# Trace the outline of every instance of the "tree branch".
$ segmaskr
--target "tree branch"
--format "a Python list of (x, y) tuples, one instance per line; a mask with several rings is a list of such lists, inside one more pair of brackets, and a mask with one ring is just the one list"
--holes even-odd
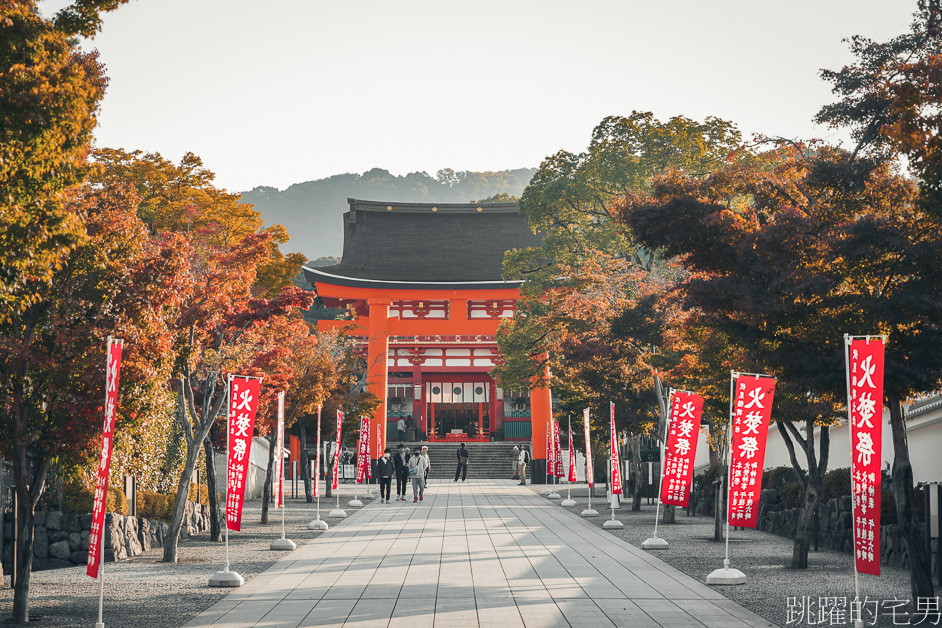
[(807, 480), (805, 472), (800, 466), (796, 457), (794, 444), (786, 429), (783, 429), (783, 426), (791, 424), (779, 422), (779, 431), (782, 436), (789, 454), (790, 461), (804, 488), (807, 484)]

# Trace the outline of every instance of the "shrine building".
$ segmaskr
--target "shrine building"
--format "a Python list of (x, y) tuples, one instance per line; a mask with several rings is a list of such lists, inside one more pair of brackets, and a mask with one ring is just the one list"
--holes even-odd
[[(545, 458), (546, 429), (551, 417), (551, 395), (548, 387), (514, 391), (499, 389), (489, 373), (501, 357), (494, 337), (501, 319), (514, 316), (521, 282), (502, 281), (502, 265), (505, 251), (540, 245), (542, 236), (534, 234), (515, 203), (483, 204), (432, 204), (394, 203), (348, 199), (349, 211), (343, 214), (344, 240), (341, 263), (333, 266), (303, 269), (325, 306), (346, 309), (345, 320), (318, 320), (318, 329), (339, 329), (358, 338), (367, 361), (367, 388), (382, 400), (372, 419), (372, 434), (378, 427), (383, 435), (383, 445), (397, 442), (397, 420), (411, 416), (417, 429), (413, 442), (490, 441), (532, 441), (531, 453), (535, 459)], [(372, 457), (380, 457), (382, 450), (373, 450)]]

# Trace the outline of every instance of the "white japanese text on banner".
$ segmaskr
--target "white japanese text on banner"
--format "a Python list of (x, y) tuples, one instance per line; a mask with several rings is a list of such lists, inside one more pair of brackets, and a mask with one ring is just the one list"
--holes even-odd
[(123, 341), (109, 338), (106, 353), (106, 388), (102, 445), (95, 492), (86, 573), (93, 578), (98, 578), (102, 547), (101, 536), (104, 532), (105, 514), (117, 408), (118, 386), (123, 346)]

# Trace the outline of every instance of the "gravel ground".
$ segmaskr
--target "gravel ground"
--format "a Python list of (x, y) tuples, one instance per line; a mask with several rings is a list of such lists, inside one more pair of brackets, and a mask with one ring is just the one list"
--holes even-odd
[[(107, 627), (159, 628), (180, 626), (215, 603), (233, 589), (208, 587), (208, 578), (223, 567), (225, 552), (223, 543), (212, 543), (207, 535), (181, 541), (178, 552), (179, 563), (173, 564), (161, 563), (162, 549), (156, 548), (126, 561), (105, 564), (104, 603), (103, 621)], [(71, 568), (34, 572), (31, 576), (31, 622), (23, 626), (92, 627), (97, 620), (99, 583), (86, 576), (84, 565)], [(230, 532), (230, 566), (248, 581), (265, 570), (287, 552), (269, 550), (269, 543), (281, 535), (281, 511), (271, 511), (269, 525), (260, 525), (261, 500), (252, 500), (245, 503), (242, 532)], [(300, 543), (318, 537), (322, 532), (307, 530), (307, 523), (315, 518), (315, 505), (287, 497), (286, 537)], [(341, 488), (341, 504), (348, 514), (348, 519), (329, 519), (326, 514), (336, 505), (336, 498), (321, 498), (321, 517), (333, 527), (355, 518), (358, 510), (345, 506), (352, 497), (352, 484)], [(8, 576), (0, 589), (0, 626), (11, 626), (13, 593)], [(364, 501), (364, 508), (370, 507), (375, 501)], [(372, 494), (379, 495), (374, 485)]]
[[(808, 570), (793, 570), (787, 567), (791, 560), (793, 540), (751, 529), (731, 529), (729, 546), (731, 566), (745, 573), (748, 581), (743, 585), (717, 587), (724, 595), (780, 626), (850, 626), (848, 606), (855, 596), (852, 555), (828, 551), (810, 552)], [(702, 581), (715, 569), (723, 567), (725, 543), (713, 541), (713, 517), (687, 516), (684, 509), (677, 509), (676, 524), (659, 524), (658, 536), (670, 542), (670, 549), (651, 553), (683, 572)], [(895, 599), (906, 600), (910, 599), (910, 578), (908, 570), (882, 566), (880, 577), (860, 575), (861, 598), (880, 601), (863, 607), (864, 626), (924, 625), (941, 625), (936, 615), (907, 617), (901, 609), (894, 624), (891, 607)], [(630, 512), (630, 503), (616, 511), (616, 518), (625, 525), (624, 529), (609, 532), (640, 548), (643, 541), (652, 536), (656, 506), (643, 499), (641, 512)], [(611, 516), (603, 487), (598, 487), (592, 502), (601, 517), (585, 519), (601, 527)], [(577, 514), (587, 507), (588, 488), (584, 485), (571, 491), (577, 505), (569, 509)], [(845, 599), (847, 607), (843, 613), (835, 610), (835, 601), (830, 603), (822, 618), (821, 597), (836, 597), (838, 606)], [(813, 615), (810, 622), (807, 611), (801, 616), (802, 598), (810, 598)], [(566, 486), (557, 487), (562, 499), (566, 499)], [(789, 615), (788, 598), (794, 598), (793, 613)], [(542, 485), (530, 485), (536, 493), (543, 489)]]

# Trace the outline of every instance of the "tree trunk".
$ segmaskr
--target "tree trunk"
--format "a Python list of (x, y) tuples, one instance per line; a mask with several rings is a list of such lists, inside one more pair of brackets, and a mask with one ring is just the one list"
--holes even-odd
[(898, 522), (910, 560), (912, 600), (935, 597), (929, 562), (926, 555), (924, 531), (919, 524), (915, 513), (913, 475), (909, 455), (906, 425), (901, 400), (892, 394), (887, 394), (887, 401), (889, 406), (894, 452), (892, 475)]
[(325, 481), (325, 498), (332, 498), (332, 485), (334, 469), (335, 457), (330, 455), (328, 463), (327, 479)]
[(17, 559), (13, 567), (16, 581), (14, 586), (13, 619), (14, 623), (25, 623), (29, 621), (29, 595), (30, 577), (33, 558), (34, 530), (33, 525), (36, 504), (43, 492), (51, 462), (51, 454), (44, 452), (44, 457), (39, 460), (33, 459), (32, 475), (27, 454), (27, 409), (17, 402), (13, 409), (14, 414), (13, 445), (13, 477), (17, 511), (14, 515), (17, 525), (15, 555)]
[(795, 537), (793, 547), (792, 561), (790, 567), (794, 569), (806, 569), (808, 565), (808, 555), (813, 528), (814, 514), (820, 491), (820, 480), (810, 474), (804, 488), (804, 497), (801, 508), (799, 511)]
[[(779, 423), (779, 429), (788, 451), (791, 464), (802, 484), (804, 496), (796, 524), (796, 533), (793, 546), (793, 553), (790, 567), (794, 569), (806, 569), (808, 565), (808, 554), (812, 537), (816, 531), (815, 518), (823, 477), (827, 468), (829, 453), (829, 426), (821, 426), (820, 449), (820, 457), (816, 454), (814, 433), (815, 425), (813, 417), (805, 420), (805, 434), (804, 438), (792, 423)], [(807, 471), (803, 469), (799, 462), (794, 442), (799, 444), (804, 454)]]
[[(165, 538), (163, 562), (177, 563), (177, 550), (191, 479), (197, 464), (200, 452), (226, 400), (226, 390), (216, 391), (215, 386), (210, 386), (209, 392), (204, 395), (202, 421), (198, 417), (193, 403), (192, 386), (186, 378), (180, 378), (178, 384), (178, 419), (184, 431), (187, 448), (186, 462), (178, 484), (171, 521)], [(192, 424), (189, 415), (194, 415)]]
[(630, 435), (628, 441), (632, 454), (632, 464), (635, 470), (635, 474), (636, 480), (633, 488), (631, 512), (639, 512), (641, 509), (641, 490), (643, 474), (643, 469), (640, 457), (640, 439), (636, 436)]
[(188, 496), (190, 482), (197, 464), (202, 442), (188, 442), (186, 462), (184, 469), (178, 482), (173, 512), (168, 531), (166, 535), (163, 556), (163, 562), (177, 563), (177, 548)]
[[(303, 422), (299, 422), (300, 462), (300, 471), (304, 485), (305, 497), (307, 503), (312, 503), (314, 499), (312, 489), (312, 481), (310, 469), (310, 460), (307, 454), (306, 427)], [(315, 470), (315, 478), (317, 471)]]
[(269, 443), (269, 453), (265, 479), (263, 486), (261, 514), (261, 524), (269, 524), (269, 509), (270, 497), (272, 489), (273, 479), (273, 470), (276, 446), (274, 436), (268, 436), (267, 439)]
[(204, 447), (206, 463), (206, 479), (208, 490), (210, 512), (211, 532), (211, 541), (218, 542), (221, 538), (221, 525), (217, 494), (217, 485), (215, 471), (215, 455), (214, 446), (211, 439), (207, 438), (204, 443)]
[(726, 473), (724, 473), (724, 465), (721, 465), (719, 478), (714, 482), (715, 489), (714, 510), (714, 541), (719, 541), (723, 540), (722, 529), (723, 519), (723, 515), (725, 511), (724, 504), (725, 491), (723, 489), (726, 482)]
[(13, 621), (17, 623), (29, 623), (29, 592), (31, 568), (33, 557), (33, 530), (34, 512), (27, 502), (19, 498), (18, 503), (18, 525), (16, 550), (17, 564), (13, 567), (16, 578), (14, 590)]
[(676, 523), (676, 507), (672, 505), (668, 505), (662, 509), (662, 513), (663, 511), (661, 523), (668, 524), (672, 524)]

